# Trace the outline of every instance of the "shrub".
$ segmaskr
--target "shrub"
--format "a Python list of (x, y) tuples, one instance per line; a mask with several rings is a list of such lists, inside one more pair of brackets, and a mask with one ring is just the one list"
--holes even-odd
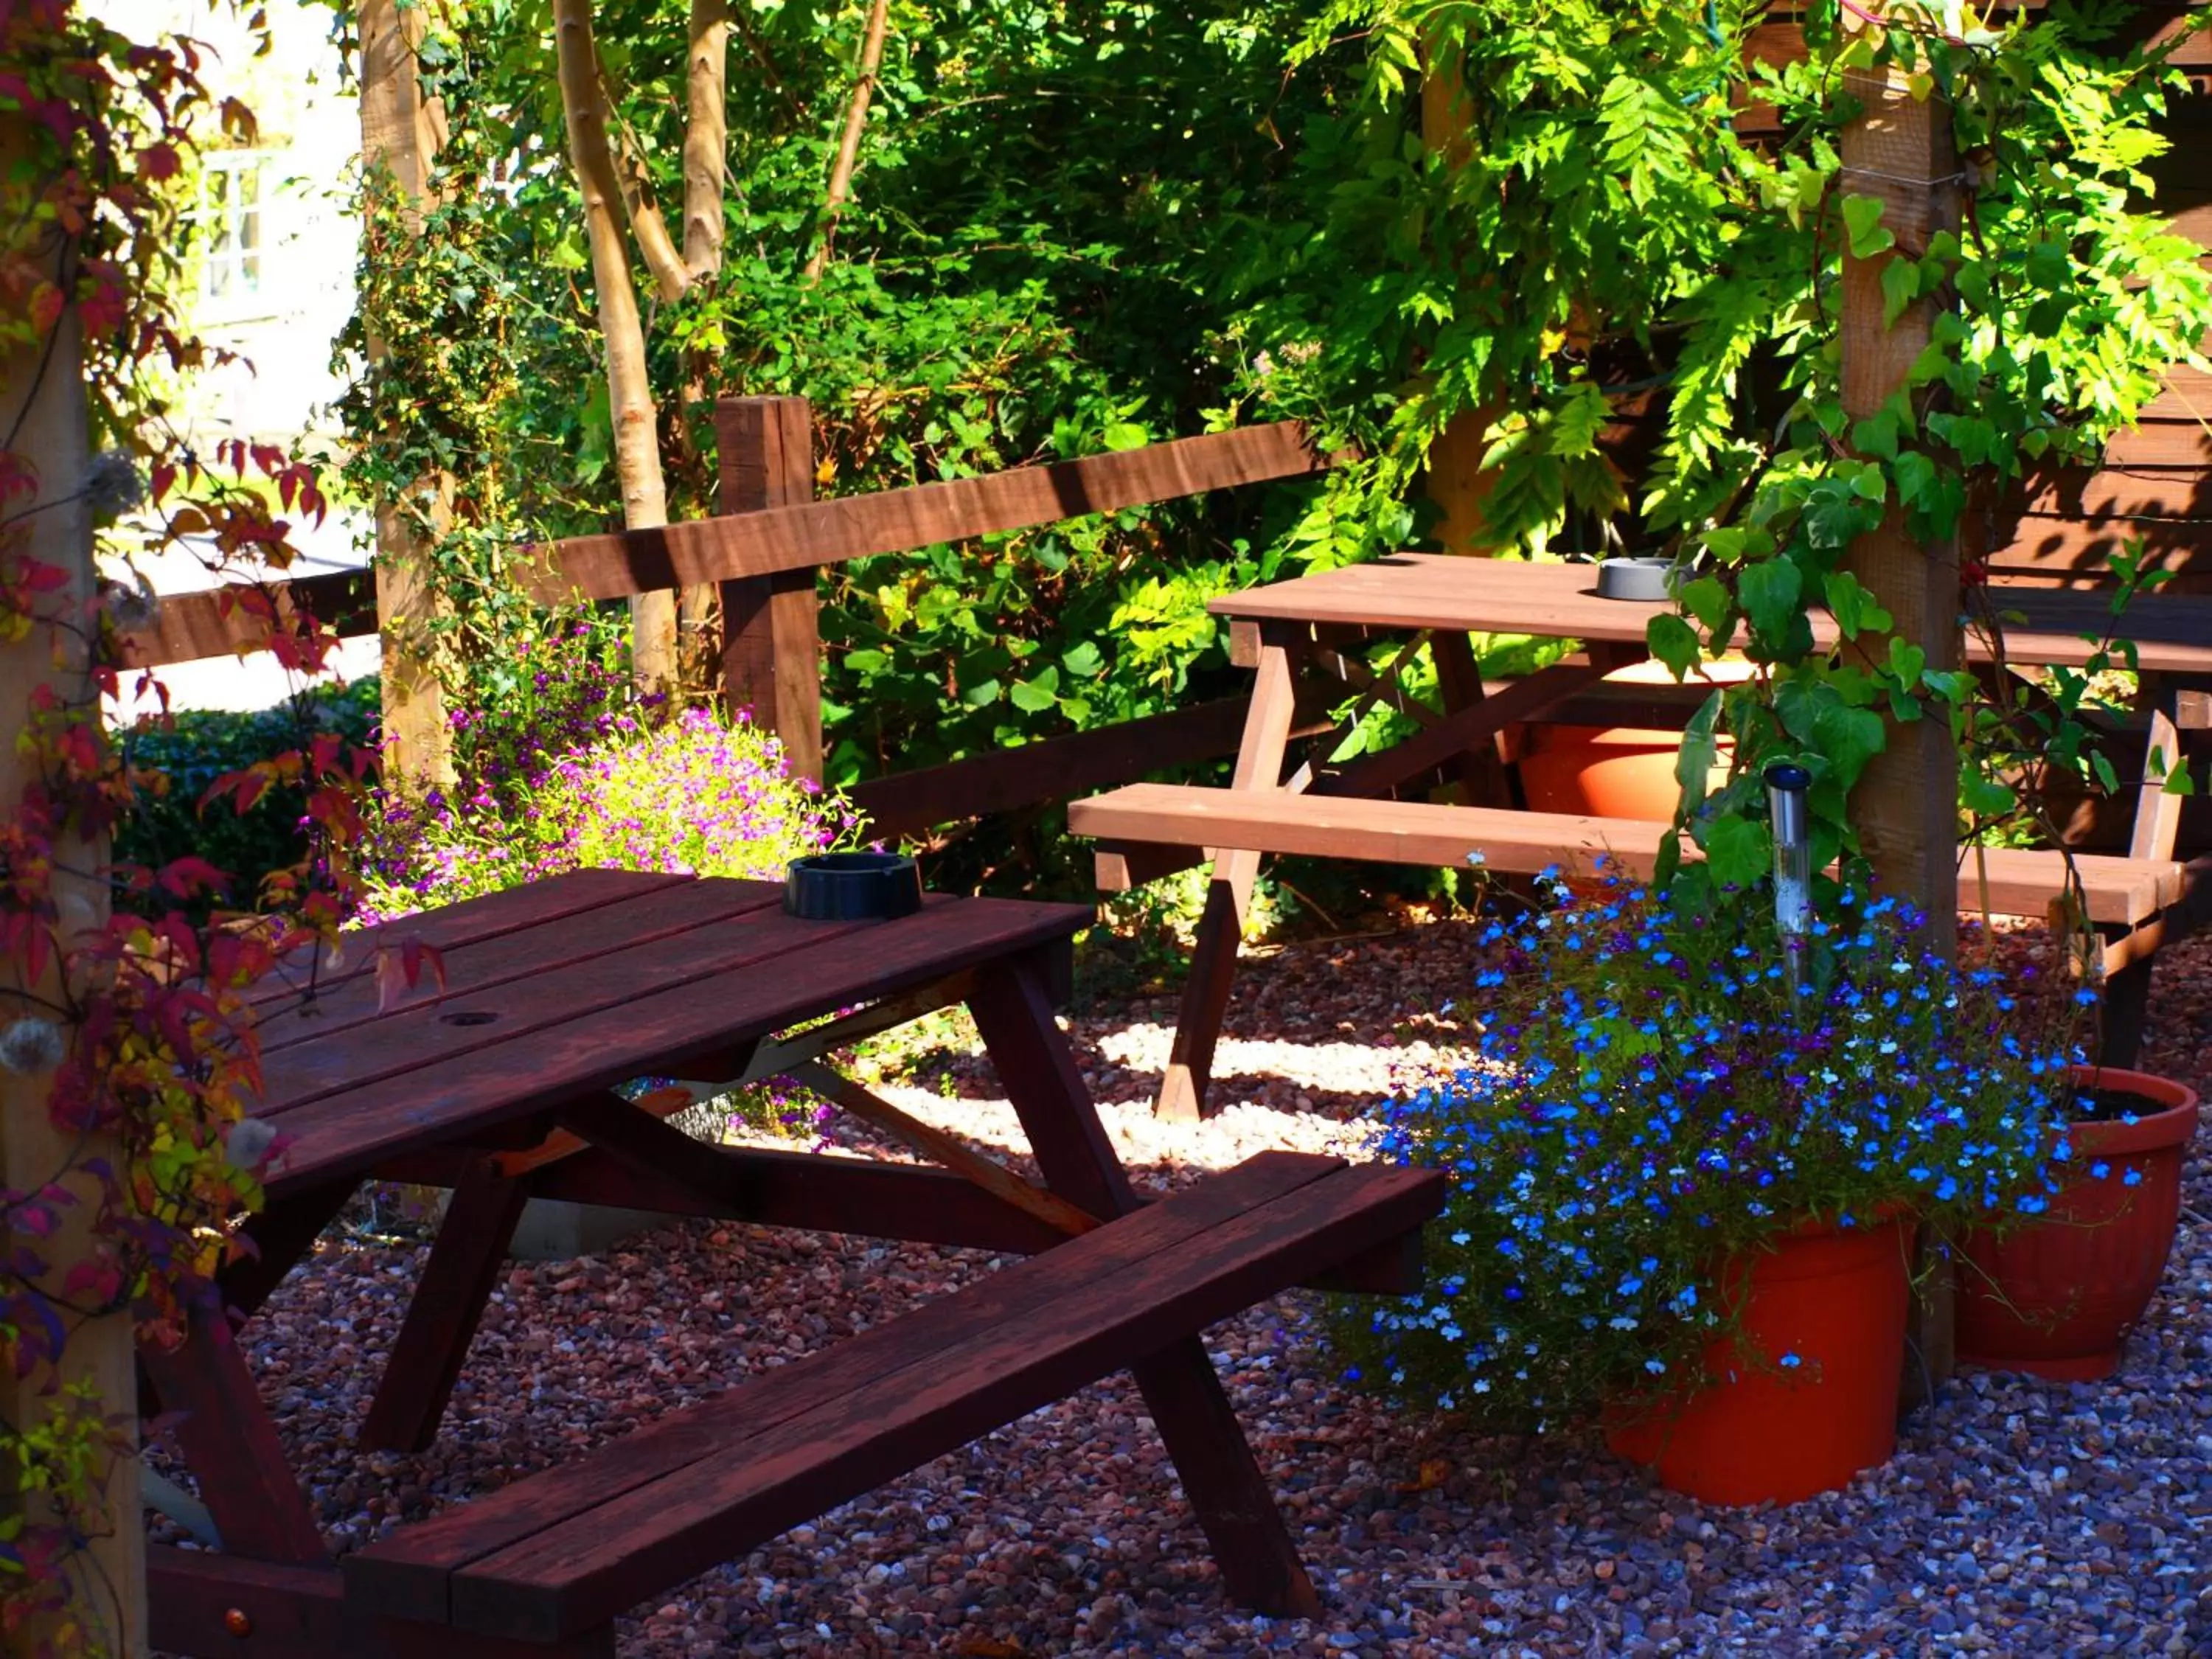
[(1888, 900), (1840, 906), (1840, 921), (1814, 924), (1804, 992), (1793, 994), (1771, 919), (1735, 904), (1707, 915), (1617, 882), (1486, 934), (1503, 954), (1476, 981), (1491, 996), (1476, 1062), (1385, 1106), (1379, 1144), (1384, 1157), (1449, 1172), (1450, 1196), (1433, 1237), (1431, 1291), (1404, 1302), (1335, 1307), (1330, 1328), (1352, 1376), (1405, 1400), (1464, 1412), (1496, 1427), (1545, 1427), (1604, 1401), (1696, 1384), (1712, 1340), (1734, 1323), (1717, 1290), (1720, 1261), (1811, 1216), (1849, 1225), (1900, 1202), (1939, 1222), (1990, 1221), (2043, 1208), (2069, 1053), (2045, 998), (2016, 994), (1991, 970), (1955, 970), (1931, 952), (1917, 915)]
[[(115, 740), (133, 769), (162, 781), (141, 789), (132, 808), (115, 824), (113, 861), (156, 870), (188, 855), (202, 858), (229, 878), (222, 902), (238, 907), (255, 902), (264, 875), (295, 865), (307, 854), (304, 791), (295, 785), (276, 785), (243, 813), (226, 804), (204, 813), (199, 804), (216, 779), (306, 746), (315, 732), (332, 732), (350, 747), (371, 743), (380, 716), (380, 681), (370, 676), (343, 688), (311, 688), (294, 701), (258, 712), (185, 711), (166, 718), (148, 716), (115, 734)], [(203, 917), (214, 901), (211, 897), (183, 907)], [(142, 900), (158, 910), (175, 908), (173, 897)], [(120, 892), (118, 905), (136, 908), (141, 896)]]
[(642, 727), (636, 713), (610, 707), (580, 717), (596, 736), (585, 745), (557, 755), (528, 732), (511, 732), (499, 742), (514, 764), (506, 775), (480, 781), (459, 802), (434, 793), (417, 806), (391, 794), (380, 797), (381, 817), (372, 830), (363, 920), (380, 920), (509, 887), (526, 880), (593, 866), (715, 876), (780, 878), (791, 858), (854, 843), (861, 821), (843, 798), (789, 775), (780, 742), (742, 716), (729, 723), (696, 709), (658, 727)]

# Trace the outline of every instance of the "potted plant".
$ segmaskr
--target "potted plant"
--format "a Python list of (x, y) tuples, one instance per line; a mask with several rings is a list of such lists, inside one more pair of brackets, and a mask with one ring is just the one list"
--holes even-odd
[(2163, 1274), (2179, 1223), (2183, 1157), (2199, 1125), (2197, 1096), (2178, 1082), (2130, 1070), (2076, 1066), (2064, 1103), (2069, 1108), (2057, 1150), (2061, 1177), (2046, 1210), (2010, 1229), (1979, 1228), (1961, 1238), (1957, 1347), (1960, 1362), (2069, 1381), (2100, 1379), (2116, 1370), (2126, 1335), (2144, 1312)]
[(1453, 1190), (1434, 1240), (1432, 1289), (1416, 1299), (1334, 1316), (1332, 1335), (1355, 1380), (1498, 1427), (1550, 1429), (1600, 1416), (1615, 1450), (1655, 1467), (1663, 1482), (1712, 1502), (1791, 1501), (1844, 1483), (1893, 1449), (1913, 1224), (1995, 1219), (2044, 1200), (2068, 1056), (2014, 1034), (2035, 1027), (1995, 973), (1953, 969), (1929, 950), (1918, 917), (1893, 902), (1838, 900), (1802, 942), (1802, 990), (1794, 990), (1775, 925), (1755, 901), (1705, 905), (1615, 881), (1488, 931), (1498, 958), (1479, 976), (1486, 1021), (1474, 1062), (1388, 1103), (1378, 1139), (1382, 1156), (1449, 1171)]

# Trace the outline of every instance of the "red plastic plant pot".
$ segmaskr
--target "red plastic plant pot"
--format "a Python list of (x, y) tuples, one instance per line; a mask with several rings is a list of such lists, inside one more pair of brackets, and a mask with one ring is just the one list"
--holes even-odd
[(1723, 1300), (1743, 1310), (1740, 1333), (1718, 1340), (1707, 1358), (1709, 1374), (1723, 1379), (1689, 1392), (1610, 1409), (1604, 1420), (1607, 1443), (1618, 1455), (1651, 1468), (1662, 1485), (1704, 1501), (1722, 1504), (1790, 1503), (1847, 1485), (1858, 1472), (1886, 1462), (1894, 1450), (1910, 1287), (1909, 1259), (1912, 1218), (1900, 1209), (1850, 1229), (1807, 1222), (1781, 1237), (1773, 1249), (1747, 1252), (1726, 1264), (1720, 1279)]
[(2177, 1231), (2184, 1155), (2199, 1122), (2197, 1096), (2184, 1084), (2136, 1072), (2084, 1066), (2075, 1069), (2080, 1085), (2138, 1096), (2147, 1103), (2135, 1122), (2079, 1122), (2069, 1127), (2071, 1176), (2041, 1218), (2002, 1234), (1977, 1231), (1961, 1238), (1956, 1352), (1961, 1363), (2065, 1381), (2098, 1380), (2115, 1371), (2127, 1334), (2142, 1315), (2159, 1285)]

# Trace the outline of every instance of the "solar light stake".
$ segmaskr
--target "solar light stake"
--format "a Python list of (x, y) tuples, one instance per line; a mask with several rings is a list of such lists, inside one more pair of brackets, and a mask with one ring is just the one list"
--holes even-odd
[(1807, 941), (1811, 915), (1811, 876), (1808, 794), (1812, 777), (1804, 767), (1779, 762), (1765, 769), (1774, 864), (1775, 908), (1778, 929), (1784, 946), (1786, 970), (1793, 994), (1802, 994), (1808, 985)]

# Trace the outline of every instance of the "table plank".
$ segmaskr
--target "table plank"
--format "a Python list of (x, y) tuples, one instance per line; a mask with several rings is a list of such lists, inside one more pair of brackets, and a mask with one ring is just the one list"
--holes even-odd
[(256, 1115), (276, 1118), (314, 1099), (426, 1069), (480, 1048), (499, 1044), (683, 983), (759, 966), (788, 953), (818, 950), (878, 923), (805, 921), (758, 902), (755, 884), (703, 879), (687, 886), (680, 896), (696, 905), (704, 921), (697, 928), (635, 943), (622, 941), (585, 959), (562, 961), (568, 929), (535, 928), (524, 937), (524, 945), (539, 944), (551, 960), (544, 969), (477, 988), (457, 987), (443, 997), (406, 1003), (368, 1023), (319, 1032), (268, 1056)]
[(542, 975), (780, 904), (781, 890), (771, 883), (675, 879), (587, 909), (441, 949), (443, 990), (428, 973), (394, 1008), (384, 1008), (373, 975), (360, 973), (300, 1007), (275, 1011), (264, 1018), (259, 1029), (264, 1060), (309, 1041), (323, 1039), (400, 1012), (454, 1004), (534, 975)]
[[(537, 927), (691, 880), (684, 875), (592, 868), (568, 872), (343, 933), (340, 939), (341, 960), (313, 976), (318, 997), (372, 971), (379, 945), (415, 939), (443, 952), (523, 929)], [(278, 969), (246, 992), (246, 1001), (257, 1005), (301, 995), (307, 984), (309, 962), (301, 958)]]
[[(277, 1193), (367, 1169), (380, 1158), (445, 1143), (657, 1071), (681, 1075), (685, 1063), (849, 1001), (899, 992), (1006, 954), (1054, 944), (1090, 924), (1095, 913), (1084, 907), (931, 896), (916, 916), (843, 927), (827, 923), (790, 923), (816, 932), (812, 939), (762, 959), (747, 939), (727, 940), (719, 952), (699, 944), (754, 930), (771, 944), (790, 936), (750, 919), (651, 946), (646, 957), (690, 956), (681, 969), (648, 960), (638, 967), (656, 980), (649, 990), (586, 982), (579, 1002), (537, 1009), (529, 1029), (474, 1028), (490, 1039), (426, 1064), (327, 1091), (282, 1110), (260, 1109), (289, 1139), (287, 1160), (270, 1185)], [(581, 970), (607, 979), (610, 957)]]
[[(1214, 614), (1241, 620), (1269, 620), (1399, 629), (1430, 629), (1641, 643), (1650, 617), (1674, 610), (1668, 603), (1607, 599), (1596, 595), (1595, 566), (1405, 553), (1219, 597), (1208, 606)], [(2079, 636), (2112, 625), (2109, 595), (2097, 590), (2004, 588), (1991, 591), (1997, 611), (2016, 613), (2021, 620), (2007, 628), (2007, 652), (2012, 660), (2051, 665), (2082, 666), (2095, 648)], [(2212, 675), (2212, 595), (2140, 594), (2117, 625), (2137, 643), (2142, 668), (2161, 672)], [(1820, 611), (1814, 617), (1814, 638), (1824, 646), (1836, 639), (1832, 621)], [(1968, 657), (1986, 661), (1987, 649), (1970, 637)]]

